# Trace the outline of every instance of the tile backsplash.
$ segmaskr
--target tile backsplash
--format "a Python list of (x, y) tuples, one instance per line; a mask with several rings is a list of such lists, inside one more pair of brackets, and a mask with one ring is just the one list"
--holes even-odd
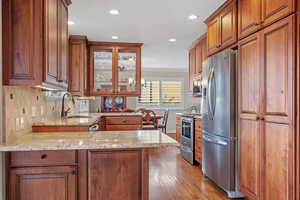
[(7, 141), (13, 139), (17, 136), (25, 134), (32, 130), (32, 124), (34, 123), (43, 121), (47, 119), (54, 119), (60, 117), (61, 111), (61, 94), (56, 98), (49, 98), (49, 92), (44, 92), (40, 89), (30, 87), (18, 86), (3, 86), (4, 110), (3, 108), (4, 116), (4, 126), (5, 132), (3, 140)]

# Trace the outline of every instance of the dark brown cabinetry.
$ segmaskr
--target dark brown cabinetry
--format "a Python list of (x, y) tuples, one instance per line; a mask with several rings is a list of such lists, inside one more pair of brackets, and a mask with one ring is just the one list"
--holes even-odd
[(106, 152), (96, 151), (88, 151), (88, 186), (89, 184), (88, 193), (88, 199), (91, 200), (97, 199), (100, 200), (115, 199), (132, 200), (144, 200), (148, 199), (148, 193), (144, 190), (147, 188), (137, 187), (142, 185), (141, 183), (148, 180), (148, 175), (144, 174), (143, 166), (148, 170), (148, 166), (143, 165), (143, 151), (139, 150), (134, 150), (130, 151), (126, 151), (118, 152), (110, 151)]
[(72, 35), (74, 36), (70, 36), (69, 43), (69, 82), (68, 80), (69, 85), (68, 90), (74, 95), (78, 95), (83, 96), (88, 95), (87, 82), (88, 75), (87, 60), (87, 38), (84, 36), (78, 36)]
[(142, 130), (142, 116), (123, 116), (121, 117), (105, 117), (101, 120), (105, 123), (105, 127), (104, 130), (109, 131), (116, 131), (135, 130)]
[(59, 0), (29, 0), (30, 2), (18, 0), (3, 0), (3, 30), (4, 28), (3, 36), (4, 40), (3, 47), (3, 58), (4, 65), (3, 72), (3, 80), (5, 85), (26, 85), (30, 86), (45, 85), (60, 88), (66, 88), (67, 78), (68, 36), (68, 29), (67, 25), (68, 15), (68, 7), (69, 1)]
[(182, 119), (180, 114), (176, 115), (176, 138), (177, 142), (181, 143), (182, 127)]
[(207, 47), (208, 55), (211, 55), (233, 44), (237, 41), (237, 1), (235, 0), (229, 0), (224, 3), (220, 8), (207, 19), (206, 19), (205, 23), (207, 24)]
[(195, 159), (201, 166), (202, 162), (202, 131), (201, 118), (196, 117), (195, 120)]
[(205, 34), (195, 41), (193, 46), (192, 47), (189, 51), (189, 88), (191, 92), (193, 88), (193, 82), (195, 77), (199, 76), (202, 72), (202, 67), (203, 63), (207, 57), (207, 39), (206, 34)]
[(265, 200), (278, 199), (286, 200), (294, 198), (295, 192), (293, 175), (295, 170), (293, 163), (294, 148), (293, 113), (294, 102), (293, 98), (294, 94), (294, 68), (295, 44), (294, 32), (295, 16), (290, 16), (247, 38), (239, 42), (239, 81), (240, 89), (239, 103), (240, 107), (239, 112), (239, 139), (238, 143), (239, 149), (239, 189), (251, 199), (263, 199)]
[(110, 96), (114, 95), (139, 96), (141, 92), (141, 43), (111, 43), (93, 42), (89, 42), (90, 62), (89, 61), (90, 77), (90, 82), (89, 80), (90, 88), (90, 94), (96, 96)]
[(295, 0), (275, 0), (277, 1), (269, 0), (239, 0), (238, 3), (239, 8), (238, 9), (238, 19), (239, 23), (238, 24), (238, 28), (239, 38), (243, 38), (265, 26), (270, 24), (294, 12), (295, 10)]

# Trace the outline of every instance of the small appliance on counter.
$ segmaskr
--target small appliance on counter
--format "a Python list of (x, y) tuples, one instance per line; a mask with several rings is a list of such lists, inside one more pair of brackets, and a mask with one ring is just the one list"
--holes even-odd
[(181, 141), (181, 145), (180, 149), (182, 157), (191, 164), (194, 165), (195, 163), (195, 157), (194, 153), (195, 148), (194, 143), (195, 136), (194, 133), (195, 133), (194, 126), (195, 126), (194, 115), (191, 115), (185, 114), (183, 115), (182, 116), (182, 128)]

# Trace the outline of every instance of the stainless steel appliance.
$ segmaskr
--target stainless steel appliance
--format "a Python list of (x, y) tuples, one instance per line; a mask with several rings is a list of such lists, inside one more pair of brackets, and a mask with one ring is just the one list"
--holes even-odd
[(193, 96), (196, 97), (201, 97), (202, 95), (202, 75), (200, 75), (196, 77), (193, 79)]
[(194, 116), (185, 115), (183, 116), (182, 117), (182, 127), (181, 142), (181, 146), (180, 148), (182, 157), (187, 161), (192, 164), (196, 163), (195, 162), (194, 155)]
[(230, 198), (241, 198), (245, 196), (236, 190), (236, 150), (237, 137), (236, 114), (236, 67), (236, 52), (232, 50), (226, 50), (209, 58), (204, 62), (203, 71), (203, 79), (202, 83), (203, 91), (203, 95), (201, 104), (203, 145), (203, 161), (202, 168), (204, 175), (216, 183), (220, 187), (225, 190)]

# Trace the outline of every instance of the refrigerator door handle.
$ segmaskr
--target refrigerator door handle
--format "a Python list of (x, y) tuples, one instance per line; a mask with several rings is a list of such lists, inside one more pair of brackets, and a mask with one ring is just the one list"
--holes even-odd
[(209, 112), (210, 118), (212, 121), (214, 117), (213, 114), (212, 106), (211, 103), (212, 105), (211, 98), (211, 88), (212, 80), (214, 73), (214, 69), (213, 66), (209, 76), (208, 83), (208, 94), (207, 96), (208, 100), (208, 104), (209, 110), (208, 108)]
[(227, 142), (219, 140), (212, 139), (207, 137), (208, 136), (203, 136), (203, 139), (208, 142), (220, 145), (226, 146), (229, 144)]

